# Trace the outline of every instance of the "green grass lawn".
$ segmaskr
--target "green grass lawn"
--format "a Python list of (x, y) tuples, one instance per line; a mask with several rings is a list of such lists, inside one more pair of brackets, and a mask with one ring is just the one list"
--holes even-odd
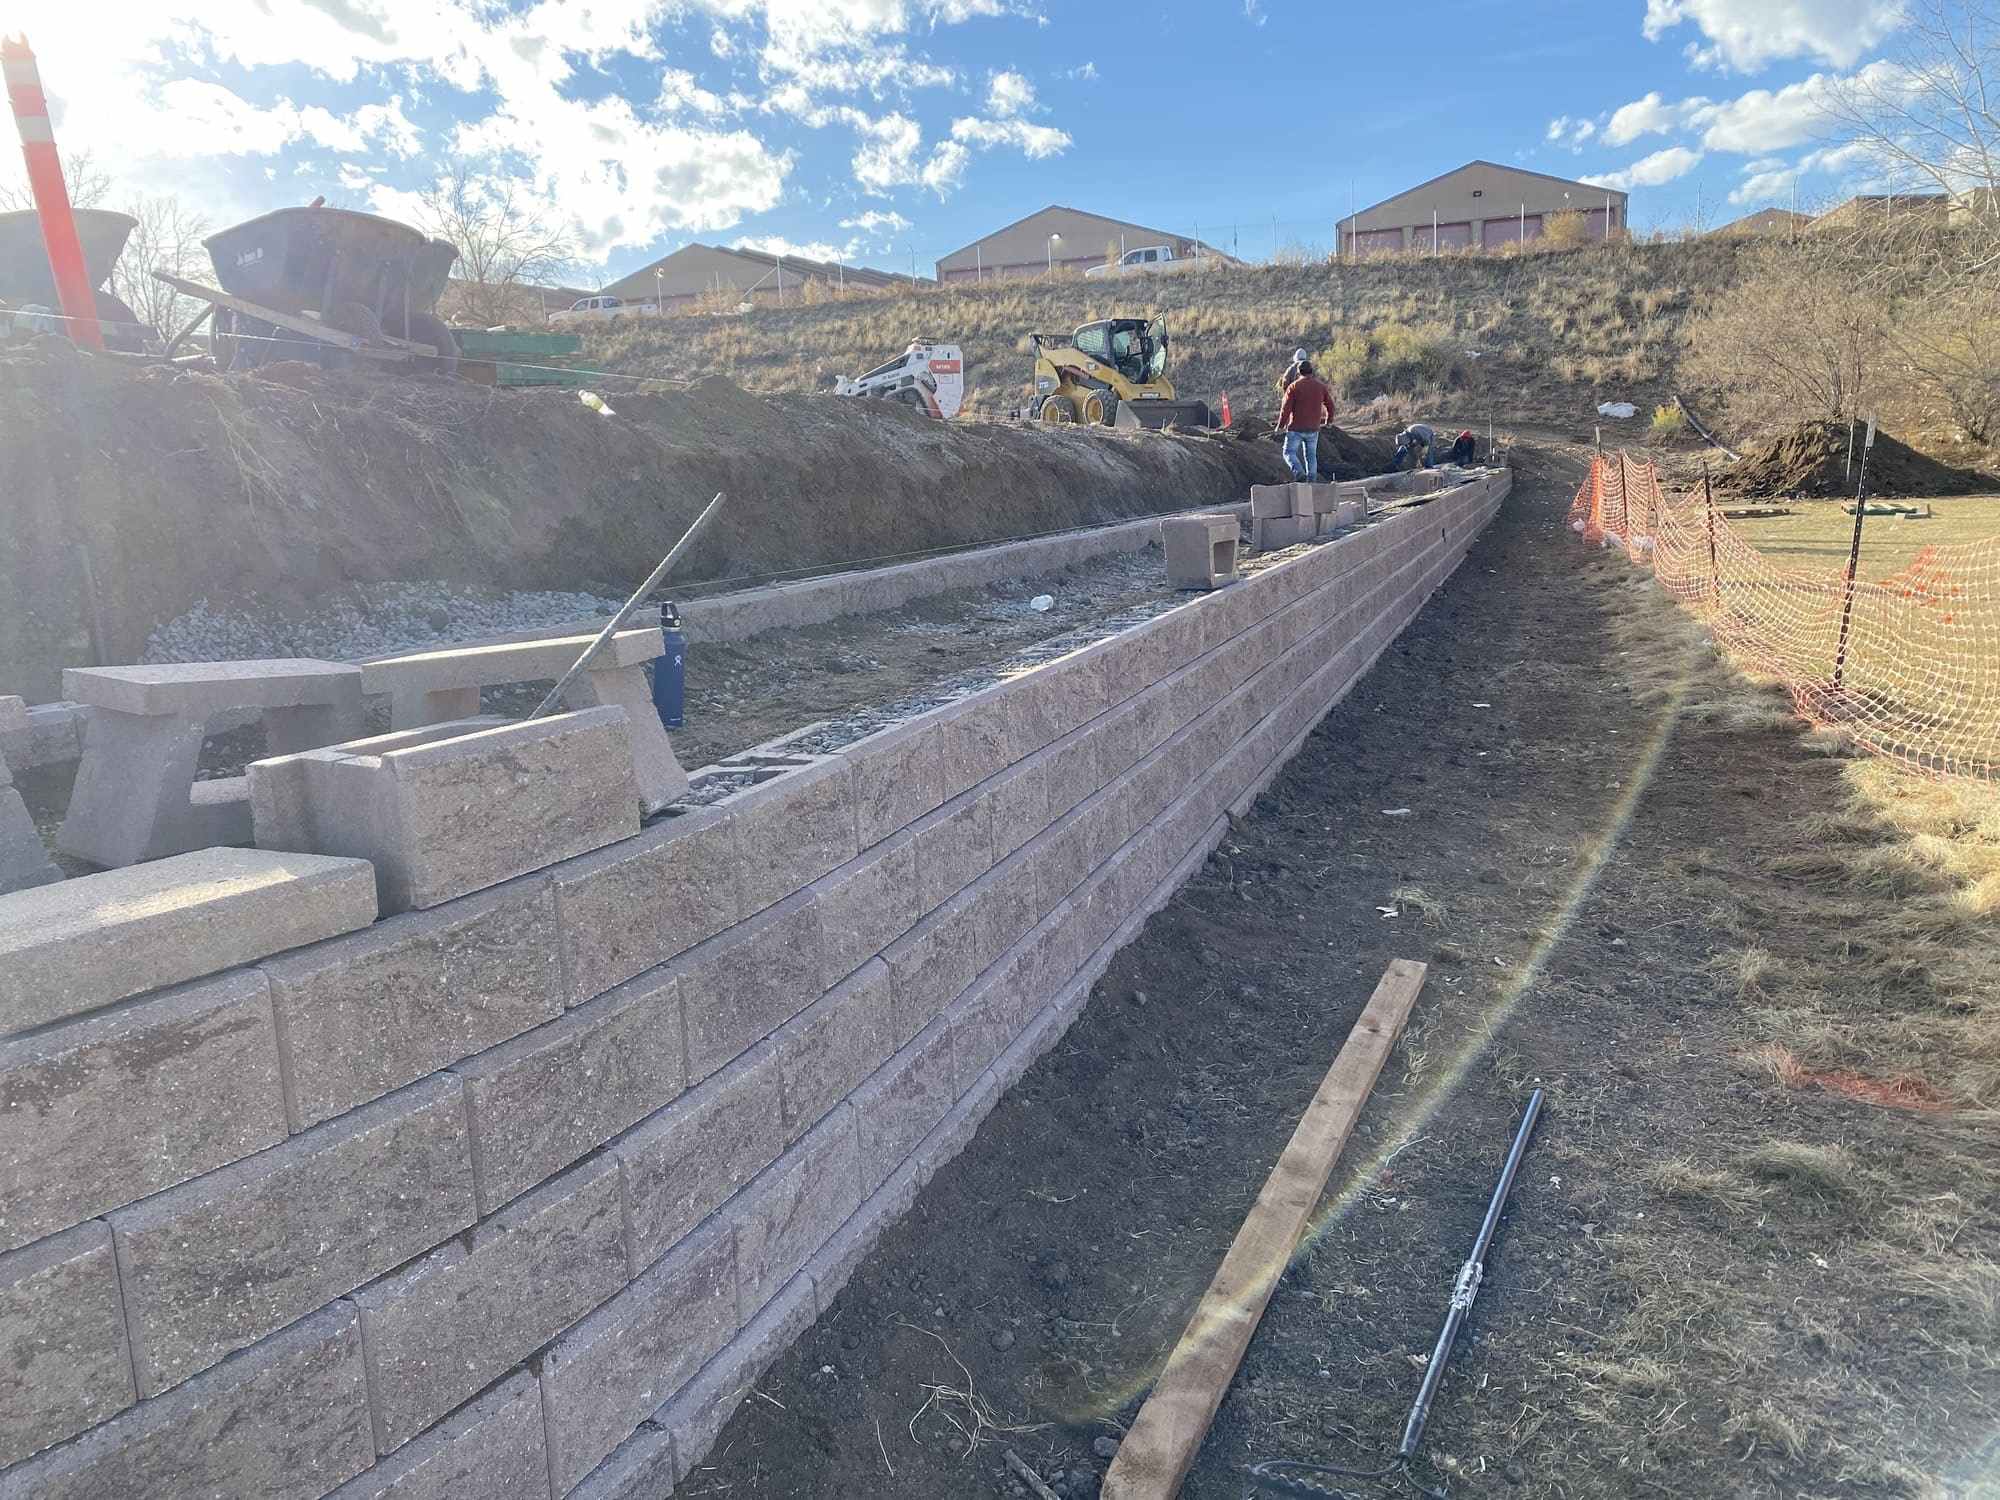
[[(1870, 516), (1864, 521), (1860, 577), (1875, 580), (1906, 567), (1926, 546), (1969, 543), (2000, 535), (2000, 496), (1949, 497), (1928, 502), (1934, 514), (1928, 519)], [(1793, 501), (1794, 514), (1764, 519), (1738, 519), (1730, 522), (1740, 535), (1782, 565), (1809, 571), (1837, 571), (1845, 566), (1854, 520), (1834, 501)], [(1892, 503), (1927, 503), (1899, 500)]]

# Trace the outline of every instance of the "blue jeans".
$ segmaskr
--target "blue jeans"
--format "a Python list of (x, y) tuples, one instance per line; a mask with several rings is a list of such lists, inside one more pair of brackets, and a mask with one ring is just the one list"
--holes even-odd
[[(1399, 445), (1393, 460), (1391, 472), (1402, 472), (1410, 456), (1412, 444)], [(1422, 456), (1421, 468), (1435, 468), (1429, 449), (1419, 446), (1418, 451)]]
[(1289, 468), (1297, 479), (1309, 481), (1317, 481), (1317, 447), (1319, 432), (1315, 430), (1310, 432), (1288, 431), (1285, 436), (1284, 449), (1285, 458)]

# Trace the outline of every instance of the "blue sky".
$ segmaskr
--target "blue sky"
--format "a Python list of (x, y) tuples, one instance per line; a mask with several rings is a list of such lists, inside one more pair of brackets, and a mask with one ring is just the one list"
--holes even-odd
[(524, 185), (579, 245), (578, 282), (609, 280), (687, 241), (742, 242), (926, 273), (939, 255), (1050, 201), (1200, 236), (1254, 258), (1281, 246), (1330, 244), (1336, 218), (1477, 156), (1629, 188), (1635, 227), (1681, 228), (1701, 209), (1710, 223), (1798, 194), (1807, 204), (1867, 187), (1865, 166), (1832, 143), (1817, 100), (1829, 79), (1892, 64), (1902, 0), (1454, 0), (1398, 6), (1302, 0), (1130, 0), (1118, 5), (1059, 5), (1050, 0), (145, 0), (0, 0), (0, 31), (25, 31), (40, 56), (65, 150), (87, 149), (118, 183), (114, 198), (174, 192), (219, 225), (324, 193), (336, 202), (411, 217), (417, 191), (452, 162)]

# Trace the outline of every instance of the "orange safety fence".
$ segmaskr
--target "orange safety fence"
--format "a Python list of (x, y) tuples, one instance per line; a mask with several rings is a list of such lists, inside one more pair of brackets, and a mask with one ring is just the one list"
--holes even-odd
[(1596, 458), (1570, 509), (1570, 524), (1588, 543), (1621, 546), (1710, 630), (1741, 664), (1783, 681), (1802, 717), (1817, 725), (1839, 726), (1864, 747), (1929, 773), (2000, 781), (2000, 538), (1925, 548), (1907, 567), (1883, 577), (1848, 576), (1846, 567), (1820, 572), (1781, 565), (1757, 549), (1703, 491), (1678, 495), (1666, 491), (1654, 462), (1621, 455)]

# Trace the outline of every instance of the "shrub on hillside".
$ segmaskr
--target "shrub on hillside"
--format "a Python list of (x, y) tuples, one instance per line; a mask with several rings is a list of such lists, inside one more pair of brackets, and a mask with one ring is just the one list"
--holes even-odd
[(1650, 426), (1653, 439), (1659, 442), (1668, 442), (1680, 436), (1685, 426), (1685, 413), (1676, 403), (1663, 403), (1655, 408), (1652, 414)]
[(1564, 210), (1544, 217), (1542, 239), (1549, 248), (1562, 250), (1579, 248), (1591, 241), (1588, 221), (1580, 210)]
[(1346, 392), (1355, 388), (1367, 374), (1374, 352), (1373, 343), (1366, 333), (1345, 333), (1336, 336), (1332, 344), (1314, 358), (1327, 384), (1336, 391)]
[(1393, 321), (1374, 329), (1377, 373), (1383, 384), (1392, 388), (1422, 385), (1443, 386), (1459, 382), (1464, 377), (1459, 352), (1448, 330), (1437, 324), (1410, 325)]

